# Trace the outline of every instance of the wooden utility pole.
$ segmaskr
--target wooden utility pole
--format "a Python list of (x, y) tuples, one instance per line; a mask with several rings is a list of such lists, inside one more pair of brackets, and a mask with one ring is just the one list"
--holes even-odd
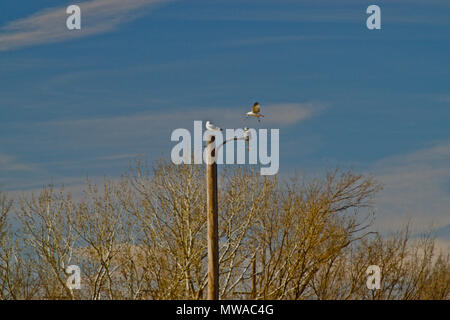
[(256, 257), (253, 257), (252, 262), (252, 293), (251, 295), (254, 300), (256, 299)]
[(211, 135), (207, 138), (206, 145), (208, 162), (206, 164), (207, 203), (207, 221), (208, 243), (208, 289), (207, 300), (219, 300), (219, 257), (218, 234), (218, 202), (217, 179), (217, 164), (215, 160), (216, 147), (215, 144), (215, 136)]

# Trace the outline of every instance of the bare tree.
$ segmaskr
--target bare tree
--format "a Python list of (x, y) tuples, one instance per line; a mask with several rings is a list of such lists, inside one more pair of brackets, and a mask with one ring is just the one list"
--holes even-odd
[[(207, 282), (207, 263), (205, 173), (201, 166), (175, 165), (159, 161), (151, 169), (139, 160), (135, 167), (117, 181), (105, 180), (101, 188), (87, 180), (84, 196), (76, 202), (65, 189), (43, 188), (38, 195), (22, 196), (13, 209), (11, 200), (0, 193), (0, 299), (205, 299)], [(437, 252), (433, 237), (412, 238), (408, 228), (393, 235), (383, 236), (370, 232), (374, 216), (373, 196), (382, 188), (373, 178), (348, 171), (334, 170), (321, 178), (309, 179), (294, 177), (291, 181), (280, 182), (274, 177), (259, 176), (255, 168), (237, 166), (233, 168), (224, 167), (219, 182), (219, 198), (220, 298), (225, 299), (247, 298), (256, 299), (448, 299), (450, 287), (450, 263), (448, 253)], [(382, 289), (373, 291), (366, 288), (366, 267), (374, 264), (380, 266), (382, 273)], [(65, 268), (72, 264), (79, 265), (82, 273), (82, 288), (78, 290), (67, 287)], [(17, 220), (15, 229), (7, 219)]]
[(28, 262), (32, 263), (31, 270), (39, 280), (39, 294), (41, 298), (50, 299), (75, 299), (73, 291), (66, 286), (67, 276), (65, 272), (66, 267), (71, 264), (73, 256), (75, 243), (77, 239), (69, 223), (69, 218), (75, 210), (75, 206), (70, 196), (63, 189), (56, 191), (50, 186), (43, 189), (38, 196), (31, 195), (31, 198), (22, 197), (20, 200), (17, 215), (21, 222), (23, 238), (28, 251)]

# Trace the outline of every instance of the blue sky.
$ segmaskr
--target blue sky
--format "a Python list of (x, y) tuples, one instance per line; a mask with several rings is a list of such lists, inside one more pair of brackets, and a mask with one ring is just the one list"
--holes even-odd
[[(243, 125), (242, 115), (256, 99), (268, 115), (260, 127), (280, 128), (280, 175), (296, 172), (315, 174), (337, 166), (350, 167), (375, 175), (386, 187), (377, 200), (380, 227), (401, 224), (410, 218), (421, 227), (450, 225), (450, 2), (442, 0), (421, 1), (403, 0), (377, 1), (348, 0), (336, 1), (197, 0), (175, 1), (138, 0), (42, 1), (18, 0), (0, 2), (0, 189), (9, 191), (34, 190), (52, 181), (78, 187), (88, 173), (90, 177), (117, 177), (126, 170), (131, 160), (139, 153), (151, 161), (171, 153), (170, 132), (177, 127), (192, 128), (192, 121), (211, 119), (219, 125), (230, 127)], [(67, 31), (65, 7), (77, 3), (82, 9), (82, 31)], [(382, 29), (370, 31), (366, 27), (366, 7), (374, 3), (381, 7)]]

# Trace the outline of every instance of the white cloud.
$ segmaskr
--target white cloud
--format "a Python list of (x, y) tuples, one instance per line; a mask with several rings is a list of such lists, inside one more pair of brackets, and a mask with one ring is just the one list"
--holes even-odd
[(450, 241), (443, 239), (436, 239), (435, 244), (435, 249), (437, 254), (441, 253), (446, 254), (450, 254)]
[[(10, 190), (28, 189), (48, 183), (53, 178), (55, 182), (82, 176), (86, 173), (109, 176), (127, 168), (130, 162), (139, 154), (150, 161), (169, 154), (174, 143), (169, 140), (173, 129), (182, 128), (193, 130), (193, 120), (210, 120), (224, 128), (258, 127), (263, 128), (283, 128), (294, 125), (316, 115), (324, 107), (317, 103), (288, 103), (266, 104), (262, 103), (262, 111), (265, 117), (259, 124), (255, 118), (245, 118), (245, 113), (251, 109), (251, 104), (239, 108), (233, 107), (220, 107), (196, 108), (180, 106), (159, 112), (149, 112), (120, 116), (72, 120), (50, 121), (33, 124), (12, 123), (7, 127), (18, 134), (12, 139), (0, 137), (0, 145), (5, 142), (26, 146), (33, 140), (33, 150), (38, 150), (44, 157), (36, 158), (40, 172), (18, 176), (11, 169), (28, 168), (9, 157), (0, 158), (0, 172), (5, 171), (0, 177), (8, 179), (0, 182)], [(14, 165), (5, 166), (6, 160)]]
[(69, 40), (89, 36), (106, 32), (112, 30), (121, 24), (136, 18), (145, 13), (145, 8), (153, 5), (162, 4), (171, 0), (92, 0), (79, 3), (82, 13), (82, 30), (69, 31), (66, 27), (66, 20), (68, 16), (66, 13), (66, 7), (61, 7), (42, 10), (28, 17), (11, 22), (0, 29), (0, 51), (11, 50), (28, 46)]
[(27, 172), (34, 171), (37, 169), (32, 165), (23, 163), (15, 157), (10, 155), (0, 154), (0, 172)]
[(242, 39), (236, 39), (228, 41), (222, 43), (223, 46), (238, 46), (247, 46), (264, 45), (271, 44), (286, 43), (304, 41), (315, 41), (338, 40), (354, 40), (359, 38), (348, 36), (334, 36), (310, 35), (278, 35), (274, 36), (255, 37)]
[(286, 104), (277, 104), (271, 105), (265, 106), (267, 107), (262, 106), (262, 112), (265, 116), (264, 124), (268, 125), (279, 126), (286, 126), (295, 124), (299, 122), (310, 118), (318, 114), (325, 108), (323, 104), (317, 103), (288, 103)]
[(446, 103), (450, 103), (450, 94), (446, 94), (448, 95), (440, 95), (435, 99), (439, 102)]
[(18, 185), (22, 184), (25, 180), (29, 180), (30, 177), (33, 177), (41, 171), (39, 167), (33, 164), (27, 163), (23, 161), (17, 157), (9, 154), (0, 153), (0, 190), (4, 191), (7, 190), (11, 190)]
[(93, 150), (97, 155), (102, 152), (105, 154), (122, 152), (131, 153), (137, 150), (151, 150), (152, 154), (162, 152), (170, 152), (170, 133), (177, 128), (185, 128), (193, 131), (193, 120), (211, 121), (224, 128), (260, 127), (265, 128), (281, 128), (294, 125), (315, 115), (323, 109), (322, 105), (315, 103), (292, 103), (280, 104), (262, 105), (262, 112), (265, 116), (259, 124), (254, 118), (245, 119), (245, 113), (251, 110), (251, 105), (239, 109), (235, 108), (223, 107), (173, 109), (163, 112), (147, 112), (123, 116), (42, 122), (30, 127), (24, 127), (18, 123), (16, 132), (23, 132), (19, 138), (18, 144), (33, 137), (39, 137), (39, 148), (51, 153), (55, 151), (82, 151)]
[(105, 181), (119, 182), (119, 178), (116, 177), (110, 178), (102, 176), (90, 176), (86, 175), (86, 176), (78, 178), (61, 176), (57, 178), (42, 178), (32, 183), (27, 183), (19, 184), (13, 188), (7, 191), (8, 197), (16, 200), (25, 195), (29, 198), (32, 194), (37, 195), (42, 192), (43, 188), (48, 188), (51, 184), (55, 190), (59, 190), (63, 188), (66, 192), (70, 193), (73, 200), (77, 201), (82, 199), (87, 185), (87, 181), (98, 186), (102, 186)]
[[(172, 109), (167, 112), (150, 112), (114, 117), (85, 119), (70, 121), (56, 121), (39, 123), (38, 127), (42, 130), (52, 132), (56, 129), (64, 135), (85, 141), (85, 145), (102, 142), (99, 146), (106, 144), (112, 144), (116, 145), (122, 142), (126, 143), (130, 139), (135, 140), (141, 138), (152, 138), (153, 140), (169, 138), (168, 132), (178, 128), (193, 128), (193, 120), (210, 120), (225, 128), (237, 128), (245, 126), (253, 127), (259, 123), (253, 118), (245, 118), (245, 113), (251, 110), (251, 105), (240, 109), (223, 107)], [(283, 127), (292, 125), (316, 115), (323, 109), (323, 105), (316, 103), (278, 103), (276, 104), (262, 105), (261, 113), (265, 116), (261, 121), (260, 126), (265, 127)]]
[[(189, 14), (173, 12), (166, 14), (168, 17), (182, 19), (199, 20), (232, 21), (240, 22), (242, 21), (278, 23), (295, 22), (344, 23), (362, 24), (367, 16), (366, 9), (371, 3), (361, 4), (362, 0), (315, 0), (313, 6), (311, 0), (290, 0), (284, 1), (278, 0), (276, 6), (271, 6), (267, 3), (261, 6), (251, 5), (246, 8), (244, 6), (239, 10), (234, 9), (236, 5), (242, 4), (243, 0), (238, 0), (232, 1), (228, 0), (226, 1), (218, 1), (217, 5), (205, 7), (200, 11), (193, 11)], [(442, 25), (448, 25), (449, 21), (446, 9), (449, 5), (448, 0), (428, 0), (425, 5), (424, 0), (389, 0), (390, 4), (395, 3), (389, 9), (389, 14), (383, 15), (384, 9), (383, 4), (379, 4), (382, 10), (383, 23), (395, 24)], [(433, 8), (434, 12), (430, 15), (418, 5), (426, 6), (427, 9)], [(253, 4), (254, 0), (248, 0), (249, 3)]]
[(140, 155), (136, 154), (115, 154), (117, 155), (102, 156), (95, 159), (98, 160), (115, 161), (118, 160), (129, 160), (137, 158)]
[(387, 158), (377, 163), (374, 168), (377, 179), (384, 184), (384, 188), (377, 200), (378, 213), (376, 222), (379, 227), (385, 229), (395, 229), (410, 220), (414, 229), (423, 231), (432, 228), (438, 228), (450, 224), (450, 142), (445, 142), (434, 146), (404, 155)]

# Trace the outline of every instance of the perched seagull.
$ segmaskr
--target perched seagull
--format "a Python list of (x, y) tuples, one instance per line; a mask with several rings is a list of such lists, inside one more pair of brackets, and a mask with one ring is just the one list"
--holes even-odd
[(206, 129), (213, 132), (223, 131), (223, 129), (218, 127), (214, 125), (209, 121), (206, 121)]
[[(245, 127), (244, 130), (244, 137), (245, 141), (249, 144), (249, 142), (251, 138), (251, 132), (250, 132), (248, 127)], [(248, 144), (248, 150), (250, 150), (250, 146)]]
[(251, 132), (250, 132), (248, 127), (245, 127), (244, 130), (244, 137), (247, 142), (251, 139)]
[(261, 114), (260, 113), (260, 104), (257, 102), (255, 102), (252, 108), (252, 111), (246, 113), (247, 117), (252, 116), (253, 116), (259, 119), (257, 120), (260, 121), (259, 117), (265, 117)]

